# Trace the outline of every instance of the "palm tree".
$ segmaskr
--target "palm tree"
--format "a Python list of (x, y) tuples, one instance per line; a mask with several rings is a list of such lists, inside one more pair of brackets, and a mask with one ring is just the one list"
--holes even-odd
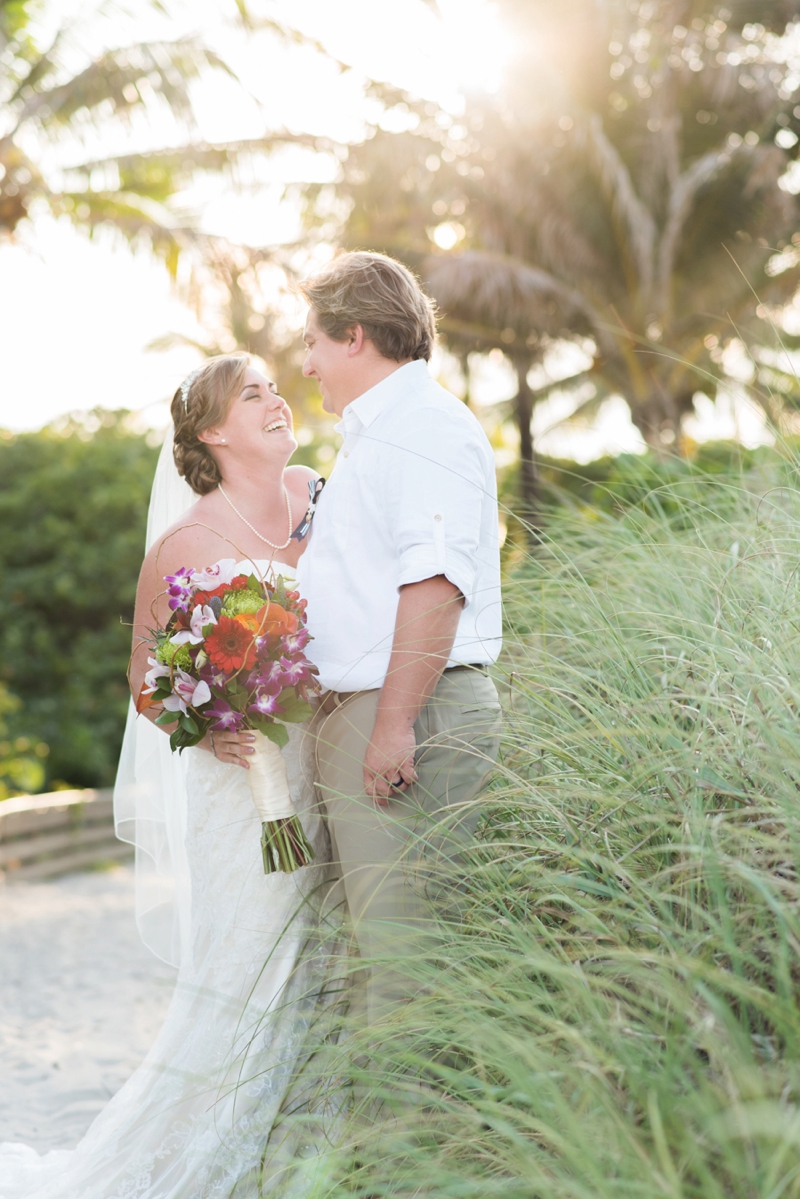
[[(514, 32), (519, 57), (498, 96), (468, 95), (464, 116), (458, 119), (395, 89), (374, 87), (387, 109), (403, 113), (409, 131), (398, 134), (376, 128), (366, 142), (351, 148), (336, 189), (350, 206), (340, 234), (345, 245), (376, 248), (398, 255), (422, 273), (441, 307), (443, 336), (457, 353), (500, 347), (512, 361), (519, 379), (516, 412), (521, 434), (523, 501), (528, 510), (535, 505), (535, 473), (530, 431), (531, 409), (554, 390), (595, 385), (587, 410), (611, 394), (622, 394), (646, 442), (657, 450), (674, 440), (698, 390), (715, 397), (726, 344), (738, 339), (758, 359), (754, 384), (772, 420), (799, 397), (791, 370), (763, 361), (769, 309), (793, 296), (798, 283), (800, 208), (791, 171), (800, 125), (796, 77), (778, 38), (800, 11), (800, 0), (649, 0), (645, 3), (608, 0), (498, 0), (497, 8)], [(535, 391), (528, 385), (529, 370), (561, 338), (580, 340), (592, 363), (569, 380), (555, 380)]]
[[(43, 206), (56, 216), (66, 215), (81, 229), (90, 233), (100, 224), (110, 224), (131, 242), (146, 239), (174, 275), (180, 253), (195, 242), (191, 225), (178, 217), (169, 202), (202, 171), (233, 171), (243, 160), (289, 142), (319, 145), (315, 140), (278, 131), (253, 139), (212, 146), (197, 138), (190, 93), (191, 83), (208, 70), (233, 74), (221, 57), (196, 37), (129, 44), (106, 50), (96, 58), (80, 54), (81, 22), (63, 25), (43, 49), (32, 36), (33, 0), (0, 0), (0, 232), (11, 236), (28, 214)], [(88, 134), (108, 142), (125, 136), (137, 114), (145, 118), (166, 107), (187, 137), (185, 144), (165, 149), (99, 157), (84, 152)], [(271, 20), (254, 21), (243, 0), (231, 0), (231, 8), (249, 28), (268, 28), (293, 40), (303, 40), (294, 31)], [(90, 21), (102, 18), (103, 6), (91, 13)], [(149, 7), (164, 8), (153, 0)]]

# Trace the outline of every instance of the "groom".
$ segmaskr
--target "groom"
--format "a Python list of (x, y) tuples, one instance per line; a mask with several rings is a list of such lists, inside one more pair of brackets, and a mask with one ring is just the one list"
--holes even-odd
[(382, 962), (371, 969), (366, 986), (367, 1014), (371, 1020), (414, 993), (402, 957), (419, 949), (428, 911), (419, 877), (442, 879), (471, 839), (481, 811), (476, 798), (498, 752), (500, 704), (488, 670), (502, 646), (497, 500), (493, 453), (484, 432), (468, 408), (434, 381), (427, 366), (436, 339), (433, 306), (407, 268), (385, 255), (359, 252), (342, 255), (300, 287), (308, 305), (304, 375), (317, 378), (326, 410), (337, 415), (343, 442), (335, 469), (321, 497), (303, 567), (304, 589), (324, 698), (314, 720), (318, 788), (326, 810), (335, 863), (339, 866), (349, 916), (361, 956)]

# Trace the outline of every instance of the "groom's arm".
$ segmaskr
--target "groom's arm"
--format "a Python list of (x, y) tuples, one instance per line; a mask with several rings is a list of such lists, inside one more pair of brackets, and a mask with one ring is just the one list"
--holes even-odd
[(470, 425), (434, 407), (419, 411), (397, 439), (381, 444), (381, 517), (397, 552), (399, 602), (387, 675), (381, 690), (376, 721), (364, 762), (365, 789), (383, 806), (391, 793), (391, 783), (402, 777), (401, 790), (416, 781), (414, 722), (434, 691), (451, 655), (462, 610), (471, 599), (479, 554), (486, 465), (484, 448)]
[(364, 763), (364, 780), (366, 792), (380, 805), (386, 805), (393, 781), (403, 778), (402, 791), (417, 779), (413, 764), (416, 745), (414, 722), (434, 691), (451, 653), (464, 600), (461, 591), (442, 574), (401, 587), (391, 655), (386, 679), (381, 690), (376, 721)]

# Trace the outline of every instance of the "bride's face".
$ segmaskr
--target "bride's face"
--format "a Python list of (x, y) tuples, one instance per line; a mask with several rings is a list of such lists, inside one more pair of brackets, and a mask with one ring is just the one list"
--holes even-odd
[(285, 462), (298, 446), (293, 434), (293, 423), (291, 409), (277, 393), (276, 385), (254, 368), (248, 368), (241, 390), (232, 400), (225, 422), (201, 437), (214, 447), (215, 451), (227, 457), (252, 457), (254, 452), (260, 457), (268, 456)]

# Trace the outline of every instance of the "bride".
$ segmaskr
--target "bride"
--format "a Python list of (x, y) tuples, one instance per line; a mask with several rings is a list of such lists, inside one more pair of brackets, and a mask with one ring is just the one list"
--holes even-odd
[[(314, 865), (290, 874), (263, 875), (259, 846), (260, 824), (246, 779), (252, 734), (216, 731), (182, 756), (172, 755), (164, 731), (130, 713), (115, 795), (118, 834), (137, 846), (137, 921), (144, 940), (157, 955), (179, 967), (176, 989), (163, 1027), (145, 1061), (104, 1109), (76, 1149), (40, 1155), (22, 1144), (0, 1145), (0, 1199), (171, 1199), (307, 1193), (315, 1155), (287, 1111), (298, 1106), (296, 1094), (288, 1099), (308, 1024), (319, 1007), (325, 948), (317, 936), (329, 858), (324, 827), (315, 809), (302, 728), (292, 727), (285, 755), (292, 797), (316, 854)], [(147, 668), (146, 643), (155, 611), (162, 626), (170, 616), (163, 577), (186, 567), (201, 569), (226, 557), (259, 574), (292, 577), (305, 544), (318, 478), (306, 467), (285, 465), (296, 447), (289, 407), (243, 354), (213, 358), (188, 377), (173, 399), (174, 445), (166, 444), (156, 474), (148, 526), (148, 549), (138, 586), (130, 677), (133, 696), (138, 696)]]

